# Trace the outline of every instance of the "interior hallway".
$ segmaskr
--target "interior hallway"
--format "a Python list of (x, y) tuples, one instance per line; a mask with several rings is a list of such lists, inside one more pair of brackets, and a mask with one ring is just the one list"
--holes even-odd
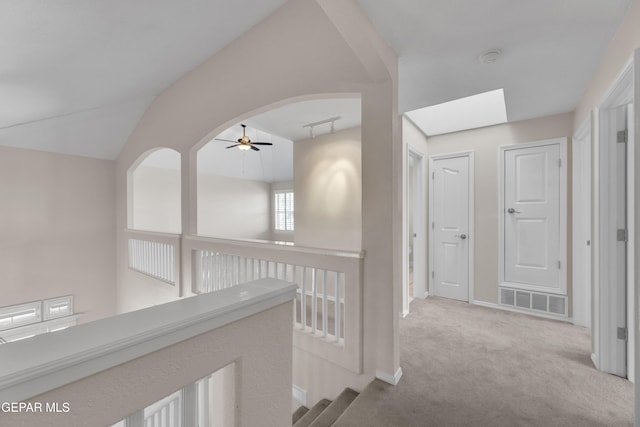
[(401, 362), (403, 376), (396, 388), (379, 381), (372, 382), (338, 421), (337, 426), (617, 426), (633, 425), (633, 384), (626, 380), (595, 370), (590, 359), (590, 340), (588, 330), (567, 323), (482, 307), (436, 297), (430, 297), (426, 300), (415, 299), (411, 304), (411, 314), (401, 321)]

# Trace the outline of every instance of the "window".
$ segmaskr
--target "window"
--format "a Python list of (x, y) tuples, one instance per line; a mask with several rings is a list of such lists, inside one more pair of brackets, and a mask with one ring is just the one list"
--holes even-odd
[(291, 191), (279, 191), (274, 193), (274, 207), (275, 221), (274, 228), (278, 231), (294, 231), (294, 193)]
[(60, 330), (76, 324), (76, 318), (73, 307), (73, 295), (66, 296), (10, 306), (0, 308), (0, 344), (4, 343), (28, 338), (40, 334)]

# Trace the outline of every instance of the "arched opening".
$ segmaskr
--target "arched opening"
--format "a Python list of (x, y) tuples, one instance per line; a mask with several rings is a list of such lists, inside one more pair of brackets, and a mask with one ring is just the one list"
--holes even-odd
[(128, 198), (129, 228), (139, 230), (178, 234), (181, 233), (181, 157), (179, 152), (166, 148), (160, 148), (144, 154), (139, 161), (130, 170), (128, 176)]
[[(301, 246), (335, 249), (361, 250), (361, 98), (356, 96), (298, 100), (247, 118), (214, 136), (197, 153), (198, 200), (197, 205), (197, 229), (198, 235), (234, 239), (251, 239), (294, 243)], [(259, 145), (249, 148), (237, 142), (244, 134), (252, 141), (266, 142), (274, 145)]]

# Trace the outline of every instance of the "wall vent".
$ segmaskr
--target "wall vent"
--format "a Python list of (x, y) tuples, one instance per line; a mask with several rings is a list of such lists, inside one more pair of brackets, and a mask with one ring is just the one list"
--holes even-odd
[(526, 312), (550, 315), (557, 317), (567, 317), (567, 307), (568, 301), (567, 296), (546, 294), (538, 292), (504, 287), (500, 287), (500, 300), (499, 304), (503, 306), (509, 307)]

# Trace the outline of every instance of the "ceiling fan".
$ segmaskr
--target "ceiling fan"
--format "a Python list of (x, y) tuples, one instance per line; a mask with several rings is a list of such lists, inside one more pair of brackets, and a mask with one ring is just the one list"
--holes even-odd
[(243, 132), (243, 136), (235, 141), (224, 139), (215, 138), (215, 140), (223, 141), (228, 142), (232, 142), (235, 144), (225, 148), (230, 148), (237, 147), (241, 150), (248, 150), (250, 149), (255, 151), (259, 151), (261, 150), (254, 145), (274, 145), (269, 142), (253, 142), (246, 134), (246, 125), (242, 124)]

